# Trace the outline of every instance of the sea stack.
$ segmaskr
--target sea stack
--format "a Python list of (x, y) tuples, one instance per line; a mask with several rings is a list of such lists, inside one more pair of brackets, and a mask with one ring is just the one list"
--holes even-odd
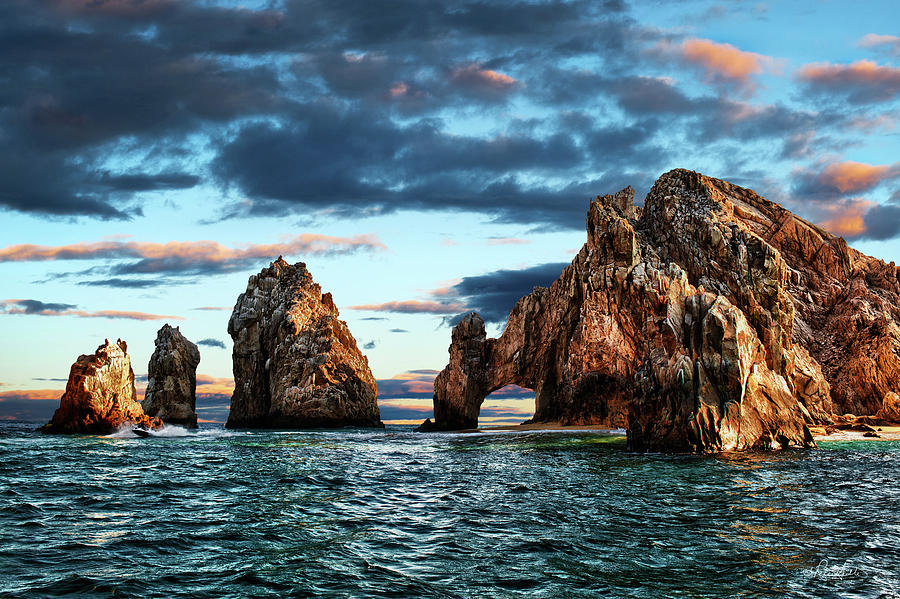
[(41, 429), (42, 433), (53, 434), (85, 433), (90, 434), (109, 434), (128, 424), (148, 429), (160, 428), (163, 423), (158, 418), (148, 417), (143, 411), (141, 405), (136, 399), (134, 377), (126, 343), (119, 339), (115, 344), (106, 340), (93, 355), (81, 355), (71, 367), (66, 390), (50, 422)]
[(197, 428), (196, 399), (196, 370), (200, 360), (200, 353), (198, 347), (184, 337), (179, 328), (166, 324), (158, 331), (155, 343), (155, 348), (148, 365), (148, 385), (142, 405), (144, 411), (147, 415), (157, 417), (167, 424), (174, 424), (193, 428)]
[(516, 304), (500, 339), (486, 339), (481, 318), (470, 314), (453, 331), (449, 364), (434, 382), (435, 423), (426, 422), (423, 429), (454, 429), (474, 426), (482, 400), (489, 392), (511, 383), (534, 389), (537, 401), (534, 420), (615, 425), (625, 423), (631, 449), (696, 452), (813, 445), (807, 424), (831, 422), (834, 412), (874, 413), (900, 389), (900, 283), (897, 268), (851, 249), (841, 240), (744, 188), (678, 168), (657, 180), (641, 207), (634, 206), (632, 188), (594, 199), (587, 214), (587, 243), (550, 288), (537, 288)]
[(238, 298), (228, 325), (228, 331), (234, 341), (233, 366), (235, 385), (227, 424), (227, 428), (327, 428), (351, 426), (370, 427), (382, 426), (376, 399), (376, 382), (365, 357), (360, 351), (345, 322), (340, 319), (330, 293), (322, 293), (303, 263), (291, 265), (280, 257), (259, 273), (250, 277), (246, 290)]

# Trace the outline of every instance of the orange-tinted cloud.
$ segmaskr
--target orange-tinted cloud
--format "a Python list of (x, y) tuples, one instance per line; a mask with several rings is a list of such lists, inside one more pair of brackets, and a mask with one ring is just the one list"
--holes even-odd
[(451, 82), (464, 89), (476, 95), (480, 95), (486, 99), (502, 96), (516, 88), (520, 82), (510, 76), (493, 70), (481, 68), (478, 64), (472, 64), (452, 70), (450, 75)]
[(58, 401), (60, 397), (64, 394), (65, 389), (31, 389), (27, 390), (20, 390), (0, 392), (0, 401), (13, 399), (20, 400), (46, 400), (50, 399)]
[(710, 80), (731, 82), (746, 86), (750, 84), (751, 76), (761, 74), (768, 70), (774, 70), (777, 65), (777, 61), (771, 57), (756, 53), (741, 50), (730, 44), (724, 43), (718, 43), (707, 39), (691, 38), (683, 42), (679, 48), (681, 55), (685, 61), (703, 69)]
[[(397, 374), (390, 378), (377, 380), (379, 401), (383, 398), (387, 399), (412, 398), (424, 399), (432, 397), (434, 380), (439, 371), (435, 370), (422, 369), (409, 371)], [(489, 397), (494, 400), (518, 400), (529, 397), (533, 397), (533, 392), (514, 385), (508, 385), (493, 392)]]
[(844, 193), (853, 193), (869, 189), (873, 187), (889, 176), (892, 168), (886, 165), (872, 165), (851, 161), (829, 164), (818, 177), (820, 183), (834, 188)]
[(863, 236), (866, 232), (865, 215), (875, 203), (859, 198), (852, 198), (850, 200), (830, 205), (823, 208), (827, 215), (818, 224), (832, 234), (851, 239)]
[(390, 97), (395, 98), (400, 97), (406, 95), (409, 90), (408, 86), (402, 82), (398, 82), (391, 87), (389, 91)]
[(417, 313), (440, 314), (444, 315), (449, 314), (455, 314), (465, 310), (465, 306), (458, 303), (443, 303), (432, 301), (410, 300), (404, 301), (393, 301), (376, 304), (369, 304), (350, 306), (347, 309), (356, 310), (401, 313)]
[(234, 380), (230, 377), (214, 377), (210, 375), (202, 374), (196, 374), (197, 395), (226, 395), (230, 396), (234, 390)]
[(279, 255), (289, 255), (347, 253), (362, 249), (369, 250), (383, 250), (387, 247), (374, 235), (359, 235), (351, 237), (337, 237), (315, 234), (303, 234), (283, 243), (269, 244), (248, 244), (242, 247), (230, 248), (213, 241), (170, 242), (166, 243), (109, 241), (51, 246), (23, 244), (0, 248), (0, 262), (16, 262), (62, 260), (139, 258), (151, 260), (176, 260), (192, 263), (223, 263), (275, 257)]
[(880, 66), (871, 60), (861, 60), (848, 65), (821, 63), (806, 65), (797, 72), (798, 78), (805, 82), (814, 90), (844, 94), (852, 101), (860, 103), (889, 100), (900, 94), (900, 67)]
[(0, 300), (0, 314), (17, 315), (64, 316), (72, 316), (82, 318), (95, 318), (124, 319), (144, 321), (153, 320), (184, 320), (183, 317), (172, 315), (163, 315), (132, 311), (107, 310), (93, 311), (80, 310), (71, 305), (61, 304), (45, 304), (36, 300), (16, 299)]

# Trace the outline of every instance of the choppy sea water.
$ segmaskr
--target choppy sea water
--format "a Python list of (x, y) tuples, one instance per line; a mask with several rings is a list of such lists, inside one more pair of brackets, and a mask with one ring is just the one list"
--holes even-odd
[(27, 425), (0, 424), (0, 597), (18, 597), (368, 597), (900, 597), (900, 442), (822, 443), (820, 450), (713, 456), (636, 454), (625, 451), (623, 439), (589, 432), (543, 432), (460, 435), (415, 435), (409, 427), (389, 426), (385, 431), (235, 432), (214, 428), (162, 438), (40, 436)]

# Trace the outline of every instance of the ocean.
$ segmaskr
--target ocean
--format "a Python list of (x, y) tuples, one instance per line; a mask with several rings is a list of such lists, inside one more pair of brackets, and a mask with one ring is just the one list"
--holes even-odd
[(700, 456), (629, 453), (622, 437), (591, 432), (515, 432), (480, 434), (416, 434), (407, 426), (389, 426), (383, 430), (296, 431), (231, 431), (209, 426), (194, 433), (168, 428), (169, 436), (150, 438), (39, 435), (31, 424), (0, 423), (0, 597), (460, 597), (900, 597), (900, 441), (823, 442), (818, 450)]

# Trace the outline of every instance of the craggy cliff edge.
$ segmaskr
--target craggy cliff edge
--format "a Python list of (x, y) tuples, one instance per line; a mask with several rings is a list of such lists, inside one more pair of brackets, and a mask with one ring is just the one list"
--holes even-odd
[(807, 424), (829, 422), (836, 413), (874, 414), (900, 390), (900, 286), (897, 266), (863, 255), (835, 237), (749, 190), (681, 169), (664, 174), (654, 185), (641, 208), (634, 207), (632, 188), (593, 200), (588, 211), (586, 244), (550, 288), (538, 288), (515, 304), (501, 338), (487, 339), (483, 321), (473, 312), (453, 329), (449, 364), (435, 380), (434, 402), (435, 422), (426, 421), (421, 430), (449, 430), (474, 427), (485, 395), (511, 382), (536, 391), (535, 421), (627, 426), (629, 447), (638, 450), (712, 451), (812, 445)]
[(230, 428), (295, 428), (361, 426), (382, 426), (376, 399), (376, 382), (365, 357), (360, 351), (345, 322), (340, 319), (330, 293), (323, 294), (302, 262), (292, 265), (280, 258), (250, 278), (245, 292), (239, 296), (228, 325), (228, 331), (234, 341), (233, 362), (235, 389), (226, 426)]
[(54, 434), (86, 433), (91, 434), (110, 434), (126, 424), (136, 425), (146, 429), (160, 428), (163, 424), (159, 419), (146, 416), (136, 398), (133, 372), (125, 341), (118, 340), (115, 344), (107, 340), (93, 354), (80, 356), (71, 367), (66, 390), (50, 422), (40, 429), (43, 433)]

